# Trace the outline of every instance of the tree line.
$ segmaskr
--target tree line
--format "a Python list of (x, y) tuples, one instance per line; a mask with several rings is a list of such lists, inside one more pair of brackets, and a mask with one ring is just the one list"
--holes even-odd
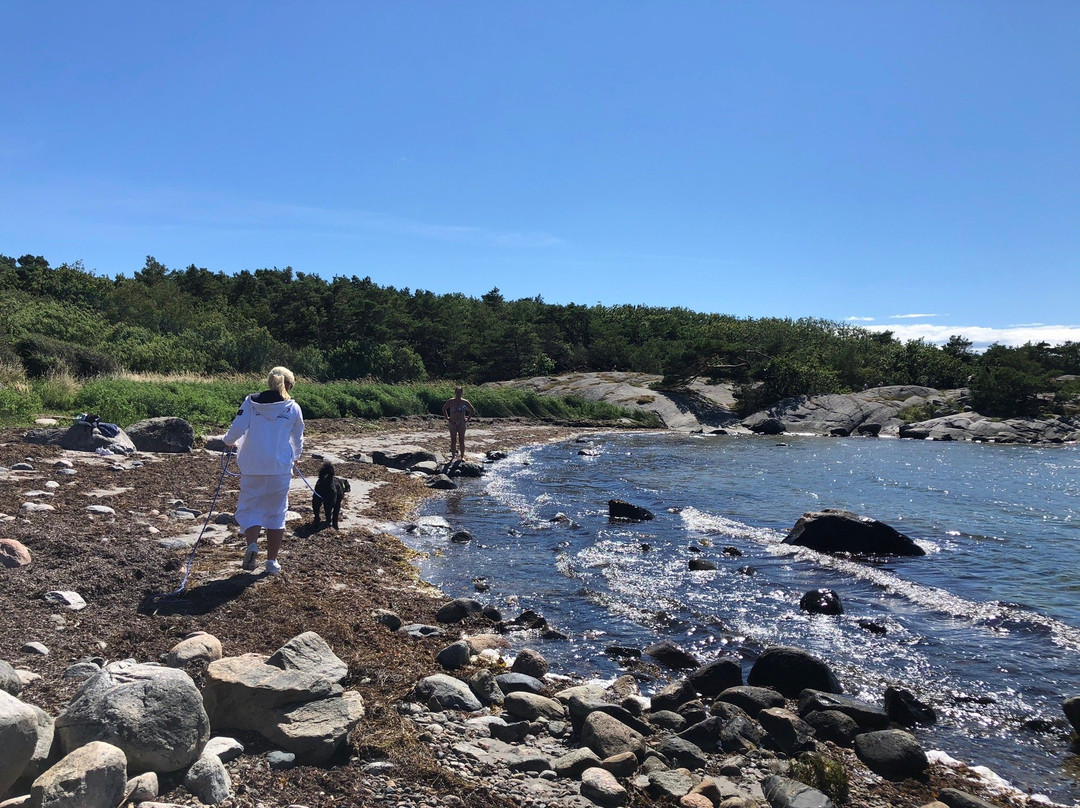
[(660, 386), (675, 390), (695, 377), (734, 382), (741, 410), (748, 413), (790, 396), (845, 392), (886, 384), (910, 384), (941, 388), (970, 387), (972, 406), (983, 414), (1004, 416), (1071, 411), (1080, 387), (1070, 376), (1080, 376), (1080, 343), (994, 346), (979, 354), (959, 335), (940, 347), (922, 340), (900, 341), (891, 334), (817, 318), (750, 318), (644, 305), (548, 305), (540, 297), (506, 300), (497, 288), (478, 298), (377, 285), (369, 278), (337, 276), (331, 279), (278, 267), (228, 274), (194, 266), (171, 270), (150, 256), (133, 276), (104, 277), (87, 270), (79, 262), (52, 267), (43, 256), (0, 257), (0, 363), (34, 378), (62, 372), (83, 378), (121, 370), (146, 373), (219, 375), (262, 372), (273, 364), (286, 364), (305, 377), (321, 381), (367, 379), (388, 383), (454, 379), (472, 384), (573, 371), (636, 371), (662, 375)]

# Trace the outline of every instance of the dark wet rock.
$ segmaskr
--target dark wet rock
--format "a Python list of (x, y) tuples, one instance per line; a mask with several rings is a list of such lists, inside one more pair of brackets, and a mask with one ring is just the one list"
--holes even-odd
[(144, 452), (185, 453), (192, 451), (194, 443), (194, 430), (189, 422), (179, 417), (158, 417), (139, 421), (131, 425), (125, 430), (137, 450)]
[(736, 717), (725, 722), (720, 732), (718, 745), (726, 752), (736, 754), (745, 754), (753, 751), (761, 746), (765, 733), (760, 724), (750, 718)]
[(376, 450), (372, 452), (372, 460), (374, 464), (401, 470), (406, 470), (419, 463), (427, 461), (438, 462), (437, 456), (433, 453), (418, 447), (411, 447), (404, 446), (384, 451)]
[(769, 416), (758, 418), (750, 417), (742, 423), (755, 433), (769, 436), (773, 436), (783, 434), (785, 430), (784, 424), (779, 419)]
[(706, 559), (696, 558), (691, 558), (688, 562), (688, 569), (691, 571), (713, 571), (717, 570), (717, 566), (715, 562), (710, 561)]
[(544, 688), (543, 683), (538, 679), (527, 674), (510, 672), (496, 675), (496, 682), (503, 693), (508, 695), (515, 692), (527, 692), (537, 694), (541, 693)]
[(872, 634), (881, 635), (887, 634), (887, 627), (884, 622), (880, 620), (873, 620), (866, 619), (858, 621), (858, 626)]
[(435, 660), (439, 665), (448, 670), (457, 670), (468, 665), (470, 658), (470, 649), (468, 643), (463, 640), (458, 640), (437, 653)]
[(936, 710), (917, 699), (913, 694), (906, 690), (890, 687), (885, 690), (884, 699), (885, 711), (893, 722), (908, 727), (919, 725), (930, 725), (936, 723)]
[(468, 462), (455, 462), (444, 467), (443, 471), (448, 477), (453, 478), (459, 477), (464, 478), (480, 478), (484, 473), (484, 469), (482, 465), (478, 463)]
[(741, 663), (738, 657), (727, 655), (719, 658), (692, 671), (688, 676), (688, 680), (703, 697), (710, 698), (729, 688), (742, 685), (742, 670)]
[(619, 499), (613, 499), (608, 501), (609, 518), (614, 519), (637, 521), (645, 521), (654, 519), (654, 514), (645, 508)]
[(693, 655), (669, 640), (664, 640), (647, 646), (643, 651), (650, 656), (666, 667), (677, 670), (696, 669), (702, 666)]
[(810, 689), (799, 694), (798, 711), (800, 715), (805, 716), (814, 711), (837, 711), (848, 715), (864, 730), (880, 730), (890, 726), (890, 718), (881, 707), (847, 696)]
[(812, 751), (816, 748), (815, 728), (795, 714), (781, 707), (774, 707), (763, 710), (757, 714), (757, 720), (765, 731), (772, 746), (787, 755), (793, 756), (803, 752)]
[(923, 556), (926, 552), (908, 537), (876, 519), (837, 509), (825, 509), (818, 512), (809, 512), (802, 515), (782, 543), (806, 547), (824, 553), (847, 553), (864, 556), (896, 555), (905, 556)]
[(663, 730), (667, 730), (673, 732), (680, 732), (688, 726), (688, 723), (684, 717), (678, 713), (668, 710), (653, 710), (648, 715), (648, 720), (650, 724)]
[(716, 697), (718, 701), (734, 704), (743, 710), (752, 718), (756, 718), (759, 712), (766, 709), (784, 706), (786, 702), (785, 697), (775, 689), (766, 687), (744, 686), (736, 686), (725, 690)]
[(678, 737), (669, 737), (663, 741), (659, 748), (660, 753), (670, 761), (679, 766), (683, 766), (689, 769), (702, 769), (706, 767), (707, 759), (702, 749), (689, 741)]
[(811, 689), (823, 691), (827, 693), (842, 693), (842, 687), (827, 664), (817, 657), (801, 649), (784, 646), (775, 646), (765, 650), (755, 662), (747, 678), (747, 683), (754, 686), (770, 687), (778, 691), (787, 698), (797, 698), (804, 689)]
[(804, 593), (799, 602), (800, 609), (812, 614), (839, 615), (844, 612), (840, 597), (833, 589), (821, 588)]
[(899, 780), (920, 775), (928, 768), (929, 762), (925, 753), (916, 739), (906, 731), (889, 729), (860, 734), (855, 740), (854, 747), (856, 754), (874, 773), (891, 780)]
[(450, 541), (454, 543), (467, 543), (472, 541), (473, 537), (469, 531), (464, 530), (460, 530), (454, 532), (450, 537)]
[(697, 693), (693, 686), (685, 679), (681, 679), (669, 684), (652, 696), (652, 706), (654, 710), (676, 710), (682, 705), (697, 698)]
[(848, 715), (837, 710), (828, 710), (818, 711), (814, 710), (803, 716), (807, 724), (814, 728), (817, 738), (823, 741), (828, 741), (840, 746), (849, 748), (853, 745), (855, 737), (862, 731), (858, 723)]
[(456, 623), (483, 613), (484, 607), (481, 603), (473, 599), (463, 598), (457, 598), (444, 604), (436, 613), (436, 620), (441, 623)]

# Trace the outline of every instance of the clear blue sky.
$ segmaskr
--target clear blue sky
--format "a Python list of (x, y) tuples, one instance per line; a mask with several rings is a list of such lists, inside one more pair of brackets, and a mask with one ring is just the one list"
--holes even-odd
[(941, 339), (957, 331), (981, 340), (1080, 339), (1080, 2), (1033, 2), (502, 2), (11, 2), (0, 4), (0, 254), (42, 254), (53, 264), (80, 260), (98, 274), (133, 274), (150, 254), (173, 269), (194, 265), (227, 272), (277, 266), (322, 275), (369, 276), (379, 284), (479, 295), (497, 285), (508, 299), (540, 295), (548, 302), (659, 304), (746, 316), (825, 317)]

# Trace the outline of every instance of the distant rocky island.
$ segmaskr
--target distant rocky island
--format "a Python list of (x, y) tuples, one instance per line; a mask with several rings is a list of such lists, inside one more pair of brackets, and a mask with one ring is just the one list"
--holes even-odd
[(1009, 444), (1059, 444), (1080, 442), (1080, 419), (1063, 417), (995, 419), (970, 410), (967, 389), (939, 390), (923, 386), (903, 385), (876, 387), (848, 394), (792, 397), (742, 419), (735, 411), (734, 385), (695, 381), (676, 391), (660, 391), (652, 388), (662, 379), (659, 375), (627, 372), (565, 374), (496, 383), (547, 395), (570, 396), (654, 412), (668, 428), (679, 431), (715, 434), (801, 434), (844, 437), (851, 436), (886, 437)]

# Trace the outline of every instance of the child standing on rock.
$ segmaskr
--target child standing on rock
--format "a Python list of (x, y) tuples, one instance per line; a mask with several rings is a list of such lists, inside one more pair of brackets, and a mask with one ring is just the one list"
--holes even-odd
[(295, 382), (294, 374), (286, 367), (276, 367), (270, 371), (267, 382), (269, 389), (246, 397), (223, 440), (230, 450), (235, 447), (241, 475), (240, 489), (235, 517), (247, 544), (242, 564), (243, 570), (254, 570), (259, 552), (258, 539), (262, 528), (266, 527), (267, 543), (267, 558), (265, 570), (268, 575), (275, 575), (281, 571), (278, 555), (283, 541), (289, 489), (294, 465), (299, 461), (303, 448), (304, 419), (300, 406), (291, 397), (290, 392)]

